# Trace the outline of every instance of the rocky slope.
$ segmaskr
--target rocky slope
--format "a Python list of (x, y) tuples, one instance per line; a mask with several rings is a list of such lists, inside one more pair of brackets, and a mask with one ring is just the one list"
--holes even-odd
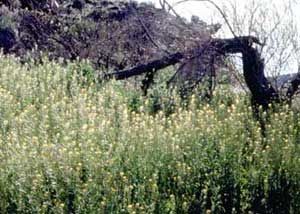
[(97, 69), (107, 71), (114, 69), (121, 69), (154, 59), (176, 51), (188, 51), (193, 47), (199, 46), (210, 38), (218, 29), (218, 25), (210, 26), (196, 19), (192, 22), (188, 22), (165, 11), (148, 4), (140, 4), (130, 1), (86, 0), (71, 0), (67, 1), (51, 0), (7, 0), (0, 2), (0, 45), (6, 53), (12, 53), (24, 59), (31, 58), (40, 59), (41, 55), (46, 54), (52, 59), (62, 58), (67, 60), (84, 59), (89, 59)]

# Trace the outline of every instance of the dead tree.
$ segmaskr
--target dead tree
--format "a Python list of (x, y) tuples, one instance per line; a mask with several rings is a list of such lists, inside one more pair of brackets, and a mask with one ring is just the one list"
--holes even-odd
[[(264, 71), (264, 61), (257, 50), (253, 47), (253, 43), (260, 44), (257, 38), (249, 36), (242, 37), (238, 37), (230, 39), (212, 39), (206, 42), (200, 49), (200, 53), (208, 55), (212, 58), (220, 56), (224, 56), (228, 54), (242, 53), (243, 69), (243, 74), (247, 85), (251, 93), (252, 104), (256, 106), (261, 106), (265, 109), (267, 109), (269, 105), (274, 102), (279, 102), (280, 98), (278, 93), (270, 83), (266, 77)], [(105, 75), (105, 78), (114, 78), (118, 80), (129, 78), (133, 76), (144, 74), (151, 75), (157, 71), (170, 65), (176, 64), (186, 57), (185, 53), (176, 53), (145, 64), (139, 65), (130, 69), (119, 71)], [(290, 97), (294, 94), (295, 88), (297, 88), (300, 83), (299, 81), (295, 80), (293, 86), (288, 93)], [(202, 56), (193, 56), (197, 58)]]
[(279, 95), (278, 93), (271, 84), (266, 77), (264, 71), (264, 61), (261, 57), (259, 53), (256, 49), (252, 47), (253, 43), (260, 44), (257, 38), (253, 37), (237, 37), (237, 38), (221, 40), (217, 40), (214, 45), (216, 49), (221, 51), (222, 54), (231, 53), (242, 53), (243, 69), (243, 74), (247, 85), (251, 93), (252, 97), (252, 104), (255, 105), (261, 106), (265, 109), (267, 109), (269, 104), (275, 102), (279, 102)]

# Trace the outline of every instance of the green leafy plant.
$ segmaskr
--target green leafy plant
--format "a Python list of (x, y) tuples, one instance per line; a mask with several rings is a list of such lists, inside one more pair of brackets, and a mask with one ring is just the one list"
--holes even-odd
[[(275, 213), (297, 213), (300, 208), (299, 134), (300, 126), (299, 112), (287, 106), (279, 106), (277, 111), (269, 115), (264, 136), (258, 122), (254, 117), (246, 94), (233, 95), (230, 89), (219, 88), (210, 102), (199, 101), (196, 95), (192, 96), (186, 105), (182, 105), (178, 96), (168, 95), (163, 89), (153, 88), (148, 97), (144, 97), (133, 84), (112, 81), (99, 86), (93, 81), (86, 85), (87, 74), (93, 70), (86, 64), (70, 63), (64, 66), (48, 61), (41, 65), (22, 65), (11, 57), (0, 56), (0, 213)], [(160, 109), (155, 109), (158, 102)]]

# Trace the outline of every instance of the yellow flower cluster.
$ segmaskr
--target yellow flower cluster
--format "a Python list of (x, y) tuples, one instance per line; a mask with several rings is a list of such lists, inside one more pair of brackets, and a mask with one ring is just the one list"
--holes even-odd
[[(247, 166), (254, 178), (257, 172), (251, 172), (256, 167), (260, 170), (272, 168), (272, 164), (279, 164), (296, 168), (300, 164), (299, 153), (299, 133), (300, 122), (298, 114), (285, 107), (265, 120), (266, 124), (263, 131), (258, 121), (253, 118), (252, 110), (242, 98), (235, 97), (229, 102), (214, 100), (210, 104), (198, 102), (196, 96), (191, 97), (190, 105), (184, 107), (176, 97), (173, 112), (167, 115), (163, 107), (154, 114), (147, 111), (151, 103), (149, 99), (138, 97), (141, 101), (139, 108), (134, 109), (130, 108), (130, 87), (113, 81), (100, 87), (94, 83), (85, 86), (75, 64), (71, 64), (66, 67), (50, 62), (40, 66), (21, 65), (11, 59), (0, 56), (0, 66), (0, 187), (5, 186), (15, 199), (16, 206), (28, 212), (55, 213), (89, 211), (97, 213), (151, 213), (160, 209), (161, 213), (171, 213), (177, 211), (187, 213), (197, 199), (195, 195), (196, 190), (205, 197), (221, 198), (214, 191), (221, 189), (216, 178), (222, 178), (223, 166), (227, 164), (234, 170), (240, 170), (234, 176), (243, 177), (242, 167)], [(200, 205), (207, 209), (206, 213), (214, 213), (213, 207), (207, 208), (205, 203)], [(3, 204), (0, 197), (0, 213)], [(29, 203), (33, 210), (26, 209)]]

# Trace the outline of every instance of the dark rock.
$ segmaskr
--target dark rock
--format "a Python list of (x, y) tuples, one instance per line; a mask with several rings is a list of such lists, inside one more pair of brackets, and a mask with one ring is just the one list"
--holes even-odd
[(83, 9), (85, 5), (85, 1), (83, 0), (74, 0), (72, 6), (72, 7), (76, 9), (81, 10)]
[(31, 10), (40, 9), (45, 6), (46, 2), (45, 0), (44, 1), (28, 0), (22, 0), (20, 1), (21, 5), (22, 8)]
[(109, 1), (103, 0), (105, 1), (101, 1), (100, 4), (102, 6), (107, 7), (108, 5), (112, 5), (114, 4), (110, 1)]
[(94, 11), (90, 13), (90, 14), (86, 17), (91, 19), (95, 22), (97, 22), (102, 18), (102, 14), (101, 11), (94, 10)]
[(3, 48), (4, 53), (8, 53), (11, 48), (16, 44), (16, 37), (14, 31), (10, 28), (3, 28), (5, 29), (0, 29), (0, 47)]

